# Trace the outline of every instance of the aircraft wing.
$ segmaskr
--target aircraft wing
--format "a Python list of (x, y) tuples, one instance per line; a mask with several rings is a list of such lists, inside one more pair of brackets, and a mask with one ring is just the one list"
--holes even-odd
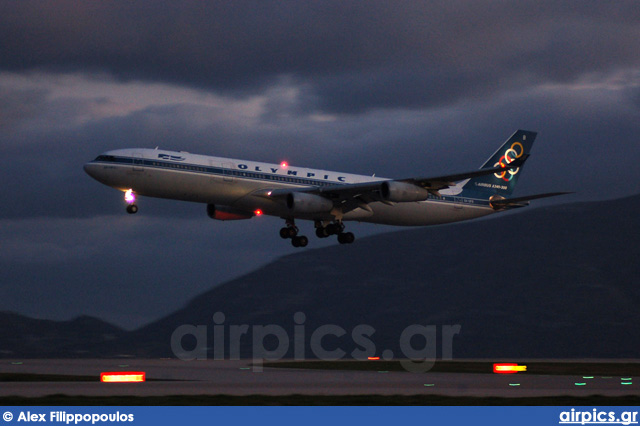
[(522, 157), (515, 160), (510, 163), (505, 167), (499, 167), (482, 169), (471, 172), (462, 173), (458, 174), (427, 178), (416, 178), (400, 179), (400, 181), (414, 184), (428, 190), (438, 196), (437, 191), (449, 188), (457, 182), (464, 180), (487, 175), (504, 172), (507, 169), (512, 169), (521, 167), (528, 157), (528, 155), (523, 155)]
[(344, 213), (360, 207), (369, 211), (367, 204), (374, 202), (393, 203), (386, 200), (383, 193), (383, 183), (396, 182), (414, 185), (435, 195), (439, 195), (438, 191), (451, 187), (457, 182), (481, 176), (504, 172), (506, 170), (521, 167), (528, 156), (525, 155), (502, 167), (489, 168), (463, 173), (442, 176), (410, 178), (386, 181), (379, 181), (351, 184), (332, 185), (321, 187), (310, 186), (305, 188), (293, 189), (286, 188), (271, 190), (261, 190), (253, 195), (265, 196), (273, 198), (286, 198), (290, 193), (299, 192), (318, 195), (333, 201), (335, 206), (341, 208)]
[(363, 183), (353, 184), (331, 185), (323, 187), (290, 188), (271, 190), (262, 190), (253, 194), (274, 198), (279, 198), (284, 200), (291, 193), (298, 192), (317, 195), (331, 200), (336, 208), (340, 208), (344, 213), (354, 210), (359, 207), (369, 211), (370, 209), (367, 204), (378, 201), (389, 203), (383, 199), (382, 192), (382, 183), (386, 181), (376, 181)]

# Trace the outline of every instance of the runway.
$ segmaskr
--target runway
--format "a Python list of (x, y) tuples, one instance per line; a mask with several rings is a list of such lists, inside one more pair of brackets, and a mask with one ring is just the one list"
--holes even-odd
[[(14, 382), (0, 382), (0, 397), (12, 396), (39, 397), (58, 394), (90, 396), (128, 396), (207, 395), (374, 395), (438, 395), (462, 397), (545, 397), (561, 395), (580, 396), (598, 395), (612, 396), (640, 395), (640, 384), (635, 377), (609, 376), (541, 375), (522, 373), (509, 375), (462, 373), (414, 373), (395, 371), (361, 371), (271, 368), (267, 367), (257, 372), (250, 360), (232, 361), (183, 361), (172, 359), (152, 360), (130, 359), (71, 359), (27, 360), (0, 360), (0, 374), (8, 373), (51, 374), (95, 377), (95, 381), (66, 382), (62, 381)], [(107, 371), (146, 371), (147, 382), (120, 384), (99, 382), (100, 373)]]

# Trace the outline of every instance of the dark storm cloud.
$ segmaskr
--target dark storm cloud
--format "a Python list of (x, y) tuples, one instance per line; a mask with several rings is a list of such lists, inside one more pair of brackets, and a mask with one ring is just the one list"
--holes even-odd
[(13, 130), (22, 122), (33, 119), (42, 111), (42, 107), (45, 101), (46, 91), (33, 89), (29, 90), (17, 90), (6, 87), (0, 86), (0, 131), (5, 133)]
[(485, 97), (499, 90), (549, 81), (569, 82), (586, 73), (606, 73), (613, 69), (637, 67), (640, 63), (636, 40), (640, 39), (640, 9), (635, 1), (605, 2), (465, 2), (457, 1), (435, 2), (250, 1), (192, 2), (90, 2), (62, 1), (50, 3), (24, 1), (3, 3), (0, 15), (0, 68), (17, 72), (30, 69), (105, 70), (122, 79), (156, 80), (196, 86), (241, 96), (267, 87), (282, 76), (289, 76), (309, 89), (307, 109), (316, 107), (328, 111), (353, 112), (379, 107), (415, 107), (445, 105), (467, 97)]
[[(579, 192), (582, 199), (599, 199), (632, 194), (638, 191), (635, 164), (640, 155), (640, 145), (633, 143), (640, 121), (640, 111), (626, 91), (605, 88), (583, 89), (551, 88), (507, 93), (488, 102), (472, 102), (454, 109), (427, 112), (413, 111), (373, 111), (355, 118), (348, 115), (319, 123), (308, 116), (290, 115), (279, 118), (267, 111), (268, 119), (230, 119), (213, 106), (173, 104), (146, 107), (121, 115), (80, 120), (96, 104), (107, 105), (112, 101), (85, 99), (44, 100), (39, 96), (14, 96), (17, 104), (27, 103), (23, 109), (36, 111), (12, 120), (12, 129), (0, 136), (0, 153), (4, 188), (0, 194), (1, 218), (58, 217), (91, 217), (104, 214), (117, 214), (123, 211), (122, 194), (96, 182), (84, 174), (81, 166), (106, 150), (129, 147), (156, 147), (229, 157), (274, 162), (286, 159), (290, 164), (398, 178), (475, 170), (517, 127), (541, 131), (520, 189), (524, 193), (570, 190)], [(195, 204), (143, 199), (141, 205), (145, 216), (204, 218), (204, 206)], [(290, 110), (286, 103), (275, 102), (278, 112)], [(567, 166), (576, 169), (570, 174), (562, 172)]]

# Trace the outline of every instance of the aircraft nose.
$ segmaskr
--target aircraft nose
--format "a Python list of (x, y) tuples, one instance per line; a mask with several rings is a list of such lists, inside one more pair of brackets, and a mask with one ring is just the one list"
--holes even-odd
[(96, 168), (98, 166), (90, 162), (85, 164), (84, 164), (83, 168), (86, 173), (90, 176), (94, 178), (96, 178)]

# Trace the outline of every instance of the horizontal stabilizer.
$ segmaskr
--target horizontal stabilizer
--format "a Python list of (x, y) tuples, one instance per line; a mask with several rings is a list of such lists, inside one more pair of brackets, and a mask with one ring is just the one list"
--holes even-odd
[(504, 198), (494, 198), (493, 196), (490, 202), (491, 207), (497, 210), (500, 209), (508, 209), (513, 208), (524, 207), (528, 205), (530, 200), (545, 198), (562, 195), (571, 194), (573, 192), (556, 192), (552, 193), (547, 193), (515, 198), (506, 199)]

